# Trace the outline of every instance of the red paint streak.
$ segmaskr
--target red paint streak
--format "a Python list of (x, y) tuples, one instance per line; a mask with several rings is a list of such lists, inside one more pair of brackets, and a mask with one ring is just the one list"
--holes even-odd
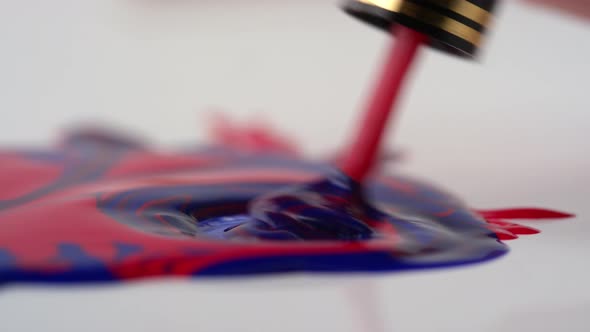
[(161, 153), (145, 152), (141, 152), (129, 153), (123, 160), (109, 171), (106, 177), (114, 177), (133, 176), (143, 174), (149, 174), (170, 172), (221, 165), (228, 161), (218, 157), (188, 156), (180, 156), (176, 154), (168, 153)]
[(498, 238), (499, 239), (503, 241), (512, 240), (518, 239), (518, 235), (510, 231), (500, 227), (496, 227), (490, 224), (489, 229), (495, 233)]
[(534, 208), (515, 208), (511, 209), (489, 210), (481, 210), (475, 211), (485, 219), (553, 219), (570, 218), (575, 216), (572, 214), (556, 211), (544, 209)]
[(255, 123), (248, 125), (236, 125), (221, 114), (214, 114), (210, 131), (210, 135), (215, 143), (226, 147), (253, 153), (278, 153), (293, 156), (299, 156), (299, 150), (296, 143), (288, 138), (281, 135), (277, 132), (273, 131), (270, 127), (262, 123)]
[(11, 200), (25, 195), (53, 182), (58, 178), (62, 171), (61, 165), (51, 165), (47, 163), (28, 160), (16, 155), (6, 155), (0, 157), (0, 182), (1, 186), (0, 195), (0, 200)]
[(360, 123), (356, 135), (345, 154), (343, 160), (339, 163), (339, 167), (342, 171), (353, 179), (360, 182), (370, 173), (377, 159), (388, 119), (392, 117), (398, 97), (419, 47), (426, 39), (425, 35), (402, 26), (395, 26), (395, 33), (397, 37), (387, 57), (387, 61)]
[(527, 226), (509, 222), (502, 220), (503, 219), (560, 219), (573, 217), (574, 215), (562, 212), (544, 209), (532, 208), (513, 208), (511, 209), (485, 210), (477, 210), (475, 212), (482, 216), (489, 224), (489, 228), (494, 231), (500, 240), (512, 240), (518, 238), (518, 235), (530, 235), (540, 233), (540, 230)]
[(526, 235), (537, 234), (541, 231), (534, 228), (523, 225), (507, 222), (499, 220), (488, 220), (488, 223), (494, 225), (518, 235), (522, 235), (520, 234)]

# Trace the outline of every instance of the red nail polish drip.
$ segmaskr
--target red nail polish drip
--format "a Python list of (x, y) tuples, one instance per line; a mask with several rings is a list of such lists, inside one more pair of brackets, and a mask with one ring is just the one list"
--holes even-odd
[(371, 171), (377, 158), (384, 135), (388, 120), (395, 115), (397, 101), (402, 88), (418, 52), (420, 45), (426, 40), (426, 36), (416, 31), (400, 25), (395, 27), (395, 33), (397, 38), (393, 41), (392, 48), (386, 56), (386, 62), (370, 98), (354, 137), (338, 166), (347, 175), (358, 182), (362, 182)]

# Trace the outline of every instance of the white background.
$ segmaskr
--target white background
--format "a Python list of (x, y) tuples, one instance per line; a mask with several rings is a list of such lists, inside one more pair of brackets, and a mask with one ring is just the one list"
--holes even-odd
[[(255, 280), (214, 282), (165, 280), (119, 286), (62, 288), (6, 287), (0, 290), (0, 331), (378, 331), (590, 331), (590, 267), (588, 261), (590, 250), (590, 109), (590, 31), (588, 24), (509, 2), (502, 8), (483, 57), (474, 64), (426, 50), (402, 106), (403, 112), (389, 141), (409, 152), (408, 160), (399, 166), (407, 172), (431, 179), (458, 194), (474, 207), (541, 206), (577, 213), (577, 219), (537, 225), (544, 233), (510, 242), (510, 255), (489, 264), (449, 270), (370, 277), (324, 277), (303, 275)], [(352, 20), (338, 10), (335, 1), (222, 0), (218, 1), (4, 0), (0, 2), (0, 142), (4, 145), (51, 145), (62, 127), (81, 121), (99, 121), (113, 124), (150, 137), (154, 143), (166, 146), (203, 140), (204, 118), (211, 109), (226, 109), (229, 115), (245, 121), (261, 114), (299, 140), (312, 157), (336, 151), (353, 125), (388, 37)]]

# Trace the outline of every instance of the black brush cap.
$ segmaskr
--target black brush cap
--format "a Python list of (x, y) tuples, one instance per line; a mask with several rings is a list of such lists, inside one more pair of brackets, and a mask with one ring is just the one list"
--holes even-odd
[(395, 24), (400, 24), (424, 33), (430, 37), (430, 46), (454, 55), (473, 59), (482, 43), (484, 34), (493, 20), (492, 12), (499, 1), (495, 0), (346, 0), (343, 5), (344, 10), (351, 15), (386, 31), (390, 31)]

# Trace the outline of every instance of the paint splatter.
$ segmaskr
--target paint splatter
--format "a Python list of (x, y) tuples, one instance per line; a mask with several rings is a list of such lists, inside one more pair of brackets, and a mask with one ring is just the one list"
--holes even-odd
[[(71, 282), (112, 281), (158, 276), (221, 276), (298, 271), (317, 272), (394, 271), (451, 266), (485, 261), (505, 254), (508, 248), (501, 240), (538, 232), (533, 229), (506, 221), (524, 218), (563, 218), (571, 215), (538, 209), (473, 210), (458, 199), (426, 183), (399, 175), (375, 174), (361, 187), (327, 162), (306, 160), (293, 153), (293, 144), (281, 137), (280, 144), (271, 143), (273, 134), (266, 131), (262, 148), (236, 146), (223, 139), (213, 144), (178, 153), (157, 151), (141, 143), (97, 131), (80, 131), (68, 137), (59, 147), (49, 151), (7, 151), (0, 154), (0, 282)], [(233, 128), (236, 134), (249, 129)]]

